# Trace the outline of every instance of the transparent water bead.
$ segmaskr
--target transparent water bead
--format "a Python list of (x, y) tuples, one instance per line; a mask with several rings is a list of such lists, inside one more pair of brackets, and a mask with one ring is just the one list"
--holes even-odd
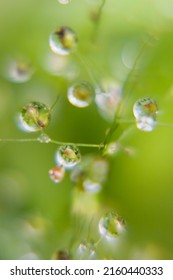
[(120, 86), (116, 83), (112, 83), (104, 83), (103, 88), (105, 89), (103, 90), (97, 89), (96, 92), (95, 102), (102, 117), (108, 121), (112, 121), (114, 117), (119, 104), (121, 100), (121, 90)]
[(70, 0), (59, 0), (57, 1), (61, 4), (68, 4), (72, 1)]
[(68, 99), (71, 104), (77, 107), (82, 108), (86, 107), (90, 105), (93, 99), (94, 93), (94, 89), (91, 84), (85, 81), (84, 81), (73, 84), (70, 88), (69, 86), (68, 93)]
[(20, 113), (19, 119), (21, 128), (26, 131), (32, 132), (41, 130), (47, 127), (49, 123), (50, 117), (50, 109), (44, 104), (43, 103), (34, 101), (27, 104), (23, 107)]
[(51, 140), (48, 135), (44, 134), (46, 133), (41, 133), (39, 137), (37, 138), (40, 143), (49, 143)]
[(78, 253), (81, 259), (93, 259), (95, 257), (96, 253), (96, 248), (94, 242), (85, 240), (81, 242), (78, 248)]
[(116, 238), (122, 234), (125, 230), (125, 223), (123, 219), (114, 211), (110, 211), (112, 212), (109, 212), (102, 217), (99, 222), (99, 231), (101, 235), (108, 239), (112, 239)]
[(8, 61), (6, 67), (6, 75), (9, 80), (16, 83), (22, 83), (26, 82), (30, 80), (34, 71), (30, 63), (29, 63), (24, 60), (18, 60), (12, 59)]
[(140, 99), (134, 104), (133, 109), (133, 113), (135, 117), (136, 121), (137, 128), (144, 131), (151, 131), (154, 129), (157, 122), (156, 123), (156, 118), (158, 111), (158, 107), (156, 101), (153, 99), (147, 97), (145, 98)]
[(108, 161), (104, 158), (100, 156), (86, 155), (88, 156), (83, 157), (81, 163), (74, 168), (71, 174), (71, 179), (76, 185), (79, 189), (79, 190), (90, 193), (95, 193), (100, 191), (105, 180), (106, 180), (109, 168), (109, 166)]
[(77, 40), (78, 41), (76, 33), (71, 28), (64, 26), (62, 27), (61, 27), (50, 35), (49, 38), (49, 43), (51, 50), (55, 53), (62, 55), (67, 55), (74, 49), (77, 44)]
[(81, 158), (81, 155), (79, 150), (77, 146), (75, 145), (62, 145), (58, 150), (55, 156), (56, 162), (61, 165), (68, 169), (73, 167), (80, 162)]
[(50, 170), (49, 171), (49, 175), (51, 179), (54, 183), (60, 183), (63, 179), (65, 175), (65, 170), (63, 166), (57, 166), (55, 167)]

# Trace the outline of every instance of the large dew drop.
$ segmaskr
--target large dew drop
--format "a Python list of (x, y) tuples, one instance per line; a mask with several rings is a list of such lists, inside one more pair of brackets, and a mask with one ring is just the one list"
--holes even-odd
[(44, 104), (40, 102), (31, 102), (27, 104), (22, 108), (22, 109), (19, 116), (19, 124), (21, 128), (22, 129), (26, 131), (31, 132), (42, 130), (48, 126), (50, 118), (50, 109)]
[(57, 164), (63, 165), (66, 169), (74, 167), (77, 163), (78, 164), (81, 159), (81, 155), (79, 150), (77, 146), (75, 145), (62, 145), (58, 150), (55, 156), (55, 161), (56, 159)]
[(109, 212), (102, 217), (99, 222), (99, 231), (101, 235), (107, 239), (114, 239), (120, 236), (125, 230), (125, 223), (123, 219), (114, 211), (110, 211), (112, 212)]
[(49, 36), (49, 43), (51, 50), (55, 53), (62, 55), (67, 55), (74, 49), (77, 44), (77, 36), (75, 32), (70, 28), (65, 26), (60, 28), (54, 32)]
[(156, 118), (158, 111), (158, 107), (156, 101), (152, 99), (147, 97), (148, 98), (144, 98), (137, 100), (133, 107), (133, 113), (135, 117), (136, 121), (136, 125), (138, 129), (145, 131), (150, 131), (154, 130), (156, 123)]
[(91, 84), (85, 81), (77, 83), (76, 83), (70, 87), (69, 86), (68, 93), (68, 99), (71, 104), (77, 107), (82, 108), (89, 106), (93, 99), (94, 93), (94, 89)]

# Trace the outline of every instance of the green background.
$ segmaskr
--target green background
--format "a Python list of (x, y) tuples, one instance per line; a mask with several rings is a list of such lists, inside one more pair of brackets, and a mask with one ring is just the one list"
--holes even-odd
[[(159, 107), (158, 122), (163, 123), (173, 123), (173, 2), (158, 0), (106, 0), (98, 26), (91, 17), (97, 10), (102, 1), (72, 0), (69, 5), (61, 5), (55, 0), (0, 0), (0, 115), (0, 138), (33, 138), (35, 134), (25, 133), (19, 130), (16, 124), (16, 114), (26, 102), (34, 100), (44, 102), (50, 107), (54, 102), (58, 93), (61, 97), (52, 113), (51, 122), (46, 132), (54, 139), (65, 142), (102, 143), (105, 133), (111, 124), (102, 119), (95, 104), (83, 109), (75, 108), (68, 102), (66, 94), (68, 86), (73, 82), (81, 79), (91, 81), (88, 71), (75, 54), (70, 55), (71, 61), (75, 63), (80, 71), (78, 77), (70, 80), (65, 76), (53, 76), (44, 68), (44, 61), (50, 51), (48, 40), (50, 33), (60, 26), (68, 26), (75, 30), (79, 39), (77, 52), (80, 52), (100, 83), (103, 79), (110, 78), (123, 85), (130, 70), (127, 66), (132, 65), (139, 51), (141, 45), (146, 44), (137, 67), (129, 81), (126, 100), (124, 118), (133, 119), (132, 108), (134, 103), (138, 98), (148, 96), (156, 99)], [(127, 234), (120, 247), (115, 249), (105, 242), (98, 245), (98, 258), (133, 259), (172, 259), (173, 255), (173, 148), (173, 127), (158, 125), (154, 131), (149, 133), (140, 131), (132, 125), (130, 132), (124, 140), (124, 144), (136, 150), (134, 156), (130, 157), (124, 152), (110, 158), (109, 176), (100, 195), (76, 194), (68, 172), (62, 184), (55, 185), (48, 176), (49, 169), (54, 166), (54, 155), (57, 149), (56, 145), (49, 144), (4, 142), (0, 142), (0, 259), (51, 259), (56, 250), (69, 249), (73, 258), (77, 258), (76, 249), (82, 239), (93, 238), (95, 242), (99, 239), (98, 228), (98, 218), (107, 211), (115, 209), (127, 221)], [(28, 82), (19, 84), (9, 81), (4, 74), (5, 58), (22, 55), (30, 60), (35, 69), (33, 76)], [(98, 153), (97, 149), (81, 148), (81, 154)], [(112, 139), (116, 139), (116, 132)]]

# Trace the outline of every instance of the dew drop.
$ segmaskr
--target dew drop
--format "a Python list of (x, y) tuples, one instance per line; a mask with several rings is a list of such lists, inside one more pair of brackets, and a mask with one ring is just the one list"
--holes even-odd
[(13, 82), (16, 83), (22, 83), (26, 82), (30, 80), (34, 71), (30, 63), (29, 63), (24, 60), (18, 60), (12, 59), (8, 61), (6, 67), (5, 74), (7, 78), (8, 79)]
[(95, 91), (97, 91), (95, 99), (96, 104), (100, 113), (102, 117), (108, 121), (112, 121), (114, 117), (120, 101), (121, 99), (121, 90), (119, 86), (115, 83), (108, 83), (103, 86), (104, 89), (105, 87), (105, 91), (103, 90), (98, 89)]
[(50, 33), (49, 39), (49, 43), (51, 50), (55, 53), (62, 55), (67, 55), (76, 47), (77, 43), (77, 36), (75, 32), (71, 28), (64, 26), (63, 26), (51, 34)]
[(68, 4), (72, 1), (70, 0), (59, 0), (57, 1), (61, 4)]
[(107, 213), (100, 219), (99, 224), (99, 231), (101, 235), (107, 239), (114, 239), (121, 235), (125, 230), (125, 223), (123, 219), (114, 211), (112, 211)]
[(136, 121), (136, 125), (138, 129), (145, 131), (153, 131), (157, 122), (156, 123), (156, 118), (158, 111), (158, 107), (156, 101), (152, 99), (147, 97), (148, 98), (144, 98), (137, 100), (133, 107), (133, 113), (135, 117)]
[(75, 145), (62, 145), (58, 150), (55, 156), (55, 161), (56, 159), (57, 164), (63, 165), (64, 167), (68, 169), (73, 167), (80, 162), (81, 158), (81, 155), (79, 150), (77, 146)]
[(84, 157), (83, 156), (81, 163), (76, 166), (72, 171), (71, 175), (71, 179), (81, 191), (91, 193), (96, 193), (100, 191), (105, 180), (106, 180), (108, 172), (109, 167), (108, 162), (105, 158), (98, 156), (88, 155)]
[(19, 124), (20, 128), (26, 131), (31, 132), (38, 131), (43, 129), (47, 127), (49, 123), (50, 117), (50, 109), (44, 104), (43, 103), (34, 101), (35, 102), (31, 102), (25, 105), (22, 109), (19, 116)]
[(96, 248), (94, 242), (85, 240), (81, 242), (78, 248), (78, 253), (81, 259), (93, 259), (95, 257), (96, 253)]
[(65, 170), (63, 166), (57, 166), (49, 170), (49, 175), (51, 179), (54, 183), (60, 183), (63, 179), (65, 175)]
[(41, 133), (39, 137), (38, 136), (38, 141), (41, 143), (49, 143), (51, 140), (48, 135), (44, 134), (46, 133)]
[(83, 82), (76, 83), (70, 87), (69, 86), (68, 93), (68, 99), (71, 104), (77, 107), (82, 108), (86, 107), (90, 105), (93, 99), (94, 93), (94, 89), (91, 84), (85, 81), (81, 81)]

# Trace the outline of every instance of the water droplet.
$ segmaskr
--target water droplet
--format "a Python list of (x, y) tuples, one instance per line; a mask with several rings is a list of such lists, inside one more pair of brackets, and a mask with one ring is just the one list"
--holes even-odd
[(70, 0), (59, 0), (57, 1), (61, 4), (68, 4), (72, 1)]
[(54, 183), (60, 183), (63, 179), (65, 175), (65, 170), (63, 166), (57, 166), (55, 167), (50, 170), (49, 171), (49, 175), (51, 179)]
[(81, 159), (81, 155), (79, 150), (77, 146), (75, 145), (64, 145), (59, 148), (57, 153), (56, 154), (55, 158), (57, 163), (64, 166), (66, 169), (74, 167), (77, 163), (78, 164)]
[(96, 104), (100, 113), (102, 117), (108, 121), (112, 121), (113, 120), (118, 106), (121, 99), (121, 92), (120, 88), (117, 84), (113, 83), (109, 83), (104, 86), (104, 88), (107, 90), (103, 91), (102, 91), (99, 89), (95, 90), (97, 91), (95, 99)]
[(74, 49), (77, 44), (77, 36), (75, 32), (70, 28), (65, 26), (58, 29), (58, 30), (52, 33), (49, 37), (49, 43), (51, 50), (55, 53), (62, 55), (67, 55)]
[(39, 137), (38, 136), (38, 141), (41, 143), (49, 143), (51, 140), (48, 135), (44, 134), (46, 133), (41, 133)]
[(78, 252), (81, 259), (93, 259), (95, 257), (96, 253), (96, 248), (94, 242), (90, 241), (87, 241), (85, 240), (81, 242), (78, 248)]
[(24, 60), (18, 60), (12, 59), (8, 61), (6, 67), (5, 74), (7, 78), (8, 79), (13, 82), (18, 83), (22, 83), (26, 82), (31, 79), (33, 72), (34, 72), (32, 67), (30, 63), (29, 63)]
[(92, 181), (88, 179), (87, 179), (83, 181), (83, 187), (86, 192), (93, 193), (99, 192), (101, 189), (101, 185), (97, 182)]
[(136, 121), (136, 125), (138, 129), (145, 131), (151, 131), (154, 129), (157, 122), (156, 123), (156, 118), (158, 111), (158, 107), (156, 101), (152, 99), (147, 97), (148, 98), (143, 98), (138, 100), (134, 105), (133, 107), (133, 111)]
[(72, 173), (71, 174), (71, 179), (76, 185), (79, 189), (85, 192), (94, 193), (98, 192), (100, 191), (105, 180), (106, 180), (109, 167), (108, 163), (106, 159), (99, 156), (98, 157), (89, 155), (88, 155), (84, 157), (83, 156), (81, 163), (73, 169)]
[(76, 83), (70, 87), (69, 86), (68, 93), (68, 99), (71, 104), (77, 107), (79, 107), (81, 108), (89, 106), (93, 99), (94, 93), (94, 89), (91, 84), (85, 81), (81, 81), (83, 82)]
[(27, 104), (23, 107), (19, 116), (19, 127), (26, 131), (32, 132), (41, 130), (47, 127), (49, 123), (50, 117), (50, 109), (44, 104), (40, 102), (35, 102), (35, 101)]
[(121, 151), (122, 147), (120, 143), (118, 142), (112, 142), (108, 144), (106, 150), (106, 154), (111, 155), (111, 156), (117, 154)]
[(106, 238), (107, 239), (112, 239), (116, 238), (122, 234), (125, 230), (125, 223), (123, 219), (114, 211), (110, 211), (112, 212), (109, 212), (102, 217), (99, 222), (99, 230), (100, 234)]

